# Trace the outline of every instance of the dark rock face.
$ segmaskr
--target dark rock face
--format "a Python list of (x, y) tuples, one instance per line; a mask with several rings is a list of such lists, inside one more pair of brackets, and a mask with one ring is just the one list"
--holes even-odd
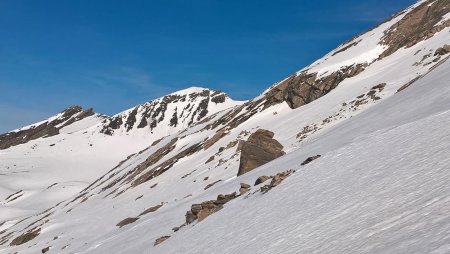
[(266, 99), (264, 107), (266, 108), (285, 101), (290, 107), (294, 109), (311, 102), (323, 96), (335, 88), (345, 79), (355, 76), (363, 71), (367, 66), (367, 64), (358, 64), (354, 65), (341, 67), (341, 69), (326, 76), (319, 78), (317, 77), (317, 73), (308, 73), (306, 70), (298, 74), (294, 74), (274, 87), (265, 95)]
[(92, 109), (83, 110), (80, 106), (72, 106), (65, 110), (60, 113), (60, 116), (53, 120), (45, 122), (27, 129), (15, 132), (11, 132), (0, 135), (0, 150), (9, 148), (9, 147), (27, 143), (28, 142), (35, 139), (48, 137), (53, 136), (59, 134), (60, 129), (73, 123), (81, 120), (94, 114)]
[(314, 156), (308, 157), (306, 160), (301, 163), (301, 165), (305, 165), (308, 164), (314, 160), (315, 160), (321, 157), (321, 155), (316, 155)]
[(389, 47), (384, 51), (380, 57), (381, 58), (388, 56), (395, 52), (399, 49), (404, 47), (408, 48), (418, 43), (431, 37), (436, 33), (439, 32), (450, 25), (450, 19), (437, 25), (442, 19), (443, 16), (449, 12), (449, 0), (438, 0), (434, 1), (428, 0), (423, 3), (407, 14), (398, 22), (391, 27), (386, 31), (382, 41), (382, 45), (388, 45)]
[(286, 153), (282, 151), (283, 147), (277, 140), (273, 139), (274, 133), (266, 130), (259, 129), (255, 133), (251, 134), (248, 140), (244, 143), (242, 148), (238, 176), (250, 171), (285, 154)]
[(26, 233), (23, 234), (19, 236), (12, 240), (12, 241), (10, 244), (11, 246), (20, 245), (29, 241), (33, 239), (39, 235), (40, 233), (40, 228), (32, 230), (31, 230)]
[(50, 246), (47, 247), (42, 249), (41, 252), (44, 253), (48, 252), (50, 250)]

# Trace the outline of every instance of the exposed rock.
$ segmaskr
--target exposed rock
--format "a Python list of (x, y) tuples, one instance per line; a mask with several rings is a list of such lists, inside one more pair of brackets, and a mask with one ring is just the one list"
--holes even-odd
[(187, 211), (185, 216), (186, 218), (186, 223), (189, 224), (193, 222), (197, 219), (197, 216), (192, 213), (192, 211)]
[(270, 183), (261, 187), (261, 189), (260, 189), (262, 193), (266, 193), (272, 189), (273, 188), (277, 186), (294, 172), (291, 170), (287, 170), (289, 171), (278, 173), (272, 177), (272, 179)]
[(205, 190), (211, 187), (217, 183), (221, 181), (222, 180), (218, 180), (205, 186), (204, 190)]
[(154, 245), (155, 246), (163, 242), (169, 238), (171, 237), (169, 236), (163, 236), (159, 237), (159, 238), (155, 240)]
[(183, 224), (177, 227), (172, 228), (173, 231), (176, 232), (178, 231), (183, 227), (187, 225), (186, 223)]
[(39, 235), (41, 230), (42, 229), (38, 228), (29, 231), (19, 236), (12, 240), (13, 241), (9, 244), (12, 246), (16, 245), (20, 245), (29, 241), (33, 239)]
[(341, 67), (341, 69), (326, 76), (318, 78), (317, 73), (308, 73), (308, 71), (304, 71), (298, 74), (296, 73), (291, 76), (274, 87), (268, 92), (265, 95), (266, 100), (264, 107), (266, 108), (285, 101), (290, 107), (294, 109), (311, 102), (321, 97), (329, 92), (345, 79), (355, 76), (363, 71), (367, 66), (366, 62), (365, 64), (359, 64)]
[(263, 129), (258, 129), (255, 133), (251, 134), (248, 140), (243, 145), (241, 153), (239, 170), (237, 176), (241, 175), (252, 170), (285, 154), (286, 153), (282, 151), (283, 147), (277, 140), (273, 139), (274, 133)]
[(0, 135), (0, 149), (6, 149), (12, 146), (23, 144), (35, 139), (48, 137), (53, 136), (59, 134), (59, 130), (64, 127), (75, 122), (83, 119), (94, 114), (91, 108), (85, 111), (79, 106), (73, 106), (61, 112), (57, 118), (51, 121), (47, 121), (41, 124), (35, 126), (31, 126), (30, 128), (13, 132), (6, 133)]
[(371, 90), (376, 90), (377, 88), (380, 92), (381, 91), (385, 88), (386, 84), (387, 83), (381, 83), (377, 85), (372, 87)]
[(49, 251), (50, 247), (51, 246), (49, 246), (44, 248), (40, 251), (43, 253), (45, 253)]
[(139, 216), (154, 212), (156, 211), (163, 206), (163, 204), (159, 204), (161, 205), (158, 205), (148, 208), (145, 210), (140, 214), (139, 215)]
[(313, 161), (314, 160), (319, 159), (317, 158), (321, 157), (321, 155), (317, 155), (309, 157), (301, 163), (301, 165), (305, 165)]
[(138, 220), (140, 218), (138, 217), (130, 217), (128, 218), (127, 218), (119, 222), (116, 226), (120, 227), (120, 228), (124, 226), (132, 223)]
[(249, 191), (249, 189), (251, 186), (247, 184), (243, 183), (240, 183), (240, 187), (241, 186), (239, 190), (239, 191), (241, 195), (244, 194)]
[(215, 103), (216, 104), (224, 103), (226, 98), (225, 94), (221, 94), (216, 96), (215, 96), (211, 98), (211, 101)]
[(138, 108), (137, 107), (133, 109), (128, 116), (127, 120), (126, 121), (125, 126), (127, 129), (127, 131), (130, 131), (133, 127), (136, 121), (136, 117)]
[(434, 56), (440, 56), (445, 55), (449, 53), (450, 53), (450, 45), (446, 45), (448, 44), (444, 45), (444, 46), (439, 48), (435, 51)]
[(177, 162), (182, 158), (189, 156), (201, 150), (203, 147), (202, 143), (198, 143), (192, 145), (174, 156), (151, 169), (149, 169), (137, 179), (132, 182), (132, 187), (134, 187), (138, 185), (148, 181), (160, 175), (168, 170)]
[(431, 37), (436, 33), (439, 32), (450, 25), (450, 20), (448, 20), (441, 22), (443, 16), (449, 12), (449, 4), (448, 0), (439, 0), (433, 1), (429, 0), (423, 2), (423, 3), (405, 15), (402, 19), (387, 30), (382, 40), (382, 45), (388, 45), (388, 48), (381, 54), (380, 59), (390, 55), (399, 49), (404, 47), (408, 48), (418, 43)]
[(214, 154), (213, 156), (212, 156), (204, 163), (206, 164), (214, 160), (215, 158)]
[(190, 211), (187, 211), (185, 216), (186, 220), (186, 224), (190, 224), (196, 220), (200, 221), (204, 219), (210, 215), (218, 211), (223, 208), (223, 205), (228, 202), (237, 197), (237, 195), (235, 192), (230, 194), (224, 195), (222, 194), (218, 195), (217, 199), (215, 200), (211, 200), (203, 202), (200, 204), (195, 204), (191, 205), (191, 207)]
[(224, 128), (222, 129), (220, 129), (215, 135), (204, 142), (204, 149), (206, 150), (213, 145), (219, 140), (228, 134)]
[(268, 180), (269, 179), (271, 178), (265, 175), (262, 176), (258, 177), (254, 184), (255, 186), (260, 184)]

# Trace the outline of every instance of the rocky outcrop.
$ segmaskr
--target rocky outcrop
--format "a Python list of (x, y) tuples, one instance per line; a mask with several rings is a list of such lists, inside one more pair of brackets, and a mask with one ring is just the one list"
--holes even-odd
[(279, 173), (275, 174), (277, 175), (271, 176), (271, 180), (272, 179), (270, 183), (263, 186), (260, 189), (262, 193), (266, 193), (272, 189), (273, 188), (277, 186), (294, 172), (293, 170), (289, 170), (284, 172)]
[(161, 205), (158, 205), (148, 208), (145, 210), (140, 214), (138, 215), (140, 216), (150, 213), (152, 213), (156, 211), (162, 207), (163, 205), (163, 203), (159, 204)]
[(200, 221), (204, 219), (210, 215), (218, 211), (223, 208), (223, 205), (228, 202), (237, 197), (237, 196), (236, 192), (233, 193), (225, 195), (221, 194), (215, 199), (217, 200), (211, 200), (203, 202), (199, 204), (195, 204), (191, 205), (191, 210), (187, 211), (185, 216), (186, 220), (186, 224), (188, 224), (192, 223), (197, 220)]
[(247, 141), (244, 142), (241, 153), (239, 170), (237, 176), (241, 175), (254, 169), (255, 168), (267, 163), (285, 154), (286, 153), (282, 151), (283, 147), (277, 140), (273, 139), (274, 133), (267, 130), (259, 129), (255, 133), (251, 134)]
[(251, 186), (247, 184), (243, 183), (240, 183), (240, 190), (239, 188), (240, 195), (244, 194), (248, 192)]
[(258, 177), (254, 184), (255, 186), (260, 184), (268, 180), (269, 179), (271, 178), (265, 175), (262, 176)]
[(41, 229), (39, 228), (37, 228), (29, 231), (19, 236), (12, 240), (13, 241), (9, 244), (12, 246), (16, 245), (20, 245), (29, 241), (30, 241), (35, 238), (40, 234)]
[(337, 71), (322, 77), (318, 77), (317, 73), (309, 73), (308, 70), (294, 74), (274, 87), (268, 92), (265, 95), (266, 100), (264, 107), (266, 108), (285, 101), (290, 107), (294, 109), (311, 102), (323, 96), (335, 88), (345, 79), (355, 76), (363, 71), (367, 66), (367, 64), (356, 64), (354, 65), (341, 67), (341, 69)]
[(50, 121), (46, 121), (42, 123), (21, 130), (10, 132), (0, 135), (0, 150), (9, 148), (9, 147), (27, 143), (32, 140), (53, 136), (59, 134), (59, 130), (77, 121), (79, 121), (94, 114), (92, 109), (83, 110), (80, 106), (72, 106), (63, 111), (59, 113), (57, 117)]
[(381, 43), (382, 45), (386, 45), (389, 47), (380, 55), (380, 59), (390, 55), (399, 49), (404, 47), (408, 48), (416, 44), (421, 41), (426, 40), (450, 25), (450, 19), (442, 22), (442, 17), (449, 12), (449, 0), (428, 0), (423, 3), (408, 13), (398, 22), (391, 27), (386, 31)]
[[(127, 132), (131, 131), (134, 128), (139, 129), (148, 128), (152, 131), (164, 121), (170, 127), (176, 127), (180, 125), (187, 126), (197, 123), (207, 118), (208, 113), (211, 113), (211, 105), (227, 103), (228, 96), (222, 91), (197, 88), (192, 88), (190, 93), (181, 91), (174, 93), (165, 96), (137, 106), (132, 109), (112, 117), (104, 121), (102, 128), (99, 132), (112, 136), (114, 132), (122, 128)], [(170, 111), (168, 110), (174, 106), (174, 110)]]
[(450, 45), (446, 45), (448, 44), (445, 45), (439, 48), (435, 51), (434, 56), (440, 56), (445, 55), (449, 53), (450, 53)]

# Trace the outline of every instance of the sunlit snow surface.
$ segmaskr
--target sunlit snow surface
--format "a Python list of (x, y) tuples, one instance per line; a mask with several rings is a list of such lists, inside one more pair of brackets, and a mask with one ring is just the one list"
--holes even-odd
[[(185, 130), (150, 135), (143, 130), (134, 130), (130, 135), (120, 130), (112, 137), (99, 134), (95, 119), (90, 118), (62, 130), (63, 134), (0, 151), (0, 188), (0, 222), (6, 221), (0, 228), (19, 235), (31, 224), (43, 216), (36, 214), (63, 200), (52, 212), (38, 237), (20, 246), (11, 247), (7, 244), (0, 246), (0, 253), (39, 253), (43, 248), (51, 246), (49, 253), (450, 253), (450, 109), (450, 62), (446, 61), (430, 72), (437, 63), (434, 57), (422, 58), (450, 41), (449, 34), (450, 29), (446, 28), (435, 36), (408, 49), (401, 49), (389, 56), (373, 63), (357, 76), (345, 80), (324, 97), (293, 110), (285, 104), (279, 104), (260, 112), (234, 129), (210, 148), (181, 159), (163, 174), (116, 197), (106, 195), (115, 188), (122, 190), (129, 186), (115, 186), (104, 192), (99, 191), (116, 178), (126, 174), (175, 137), (179, 137), (175, 149), (164, 158), (170, 158), (188, 147), (214, 135), (217, 129), (202, 130), (206, 122)], [(241, 182), (252, 184), (260, 175), (270, 175), (290, 169), (297, 171), (280, 185), (263, 195), (259, 192), (232, 200), (221, 210), (198, 223), (191, 224), (174, 233), (171, 229), (185, 222), (184, 215), (192, 204), (213, 199), (218, 195), (237, 191)], [(220, 147), (225, 147), (232, 141), (249, 138), (245, 131), (252, 132), (261, 128), (273, 131), (288, 154), (237, 178), (240, 154), (235, 154), (235, 147), (218, 152)], [(379, 49), (377, 43), (386, 26), (381, 26), (355, 39), (364, 39), (355, 46), (334, 56), (332, 52), (312, 65), (310, 71), (325, 73), (347, 64), (373, 60)], [(78, 192), (129, 155), (146, 148), (161, 135), (169, 135), (159, 143), (132, 157), (105, 178), (110, 179), (102, 185), (89, 189), (89, 199), (68, 204)], [(382, 99), (368, 102), (354, 111), (343, 106), (380, 83), (386, 83), (385, 89), (378, 94)], [(119, 229), (116, 224), (125, 218), (138, 216), (142, 211), (161, 202), (165, 205), (156, 212), (142, 216), (135, 222)], [(304, 127), (314, 124), (321, 128), (300, 142), (296, 136)], [(9, 204), (4, 198), (22, 189), (25, 194)], [(317, 154), (323, 156), (304, 167), (299, 165), (304, 159)], [(425, 75), (403, 91), (397, 93), (398, 89), (420, 75)], [(152, 246), (156, 238), (170, 234), (169, 239), (157, 246)], [(212, 121), (221, 117), (230, 109), (216, 109), (217, 114)], [(323, 120), (338, 113), (340, 115), (324, 125)], [(205, 185), (222, 180), (205, 191)], [(34, 216), (14, 225), (29, 214)], [(205, 163), (214, 154), (215, 161)], [(251, 188), (251, 194), (260, 186)]]

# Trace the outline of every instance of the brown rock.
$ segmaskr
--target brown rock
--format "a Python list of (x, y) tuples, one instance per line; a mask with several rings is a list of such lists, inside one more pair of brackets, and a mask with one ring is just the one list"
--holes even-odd
[(169, 238), (171, 237), (169, 236), (163, 236), (159, 237), (159, 238), (155, 240), (154, 245), (155, 246), (163, 242)]
[(450, 51), (450, 45), (446, 45), (448, 44), (444, 45), (443, 47), (438, 48), (435, 52), (434, 56), (440, 56), (448, 54)]
[(223, 137), (228, 134), (225, 129), (220, 129), (214, 136), (209, 139), (205, 141), (203, 146), (204, 148), (204, 150), (206, 150), (213, 145), (219, 140)]
[(50, 246), (47, 247), (42, 249), (41, 252), (44, 253), (48, 252), (50, 248)]
[(120, 227), (120, 228), (124, 226), (132, 223), (139, 219), (139, 217), (131, 217), (127, 218), (119, 222), (116, 226)]
[(12, 240), (13, 241), (9, 244), (12, 246), (16, 245), (20, 245), (29, 241), (33, 239), (39, 235), (40, 233), (40, 228), (32, 230), (31, 230), (19, 236)]
[(210, 210), (207, 208), (202, 209), (199, 213), (198, 212), (197, 219), (199, 222), (206, 218), (206, 217), (210, 215)]
[(254, 186), (255, 184), (255, 186), (260, 184), (268, 180), (269, 179), (270, 179), (268, 176), (264, 175), (259, 177), (258, 177), (257, 181), (256, 179)]
[(239, 170), (237, 176), (241, 175), (252, 170), (285, 154), (282, 150), (283, 147), (277, 140), (273, 139), (274, 133), (263, 129), (258, 129), (255, 133), (251, 134), (248, 140), (244, 143), (241, 154)]
[(192, 204), (191, 207), (191, 211), (196, 217), (197, 215), (201, 210), (202, 208), (202, 205), (200, 204)]
[(436, 33), (439, 32), (450, 25), (450, 20), (441, 22), (444, 15), (448, 13), (448, 8), (449, 4), (448, 0), (437, 0), (430, 4), (431, 1), (425, 1), (402, 17), (402, 19), (388, 29), (382, 39), (382, 44), (390, 46), (381, 54), (380, 58), (388, 56), (395, 52), (399, 49), (404, 47), (408, 48), (418, 43), (431, 37)]
[(294, 172), (291, 170), (289, 170), (284, 172), (278, 173), (276, 175), (272, 177), (272, 179), (270, 183), (263, 186), (260, 189), (262, 193), (266, 193), (273, 188), (277, 186)]
[(249, 191), (249, 189), (251, 186), (247, 184), (243, 183), (240, 183), (241, 186), (239, 190), (240, 194), (240, 195), (244, 194)]
[(163, 206), (163, 204), (159, 204), (161, 205), (158, 205), (148, 208), (142, 212), (139, 216), (144, 215), (148, 213), (151, 213), (156, 211)]
[(290, 107), (294, 109), (311, 102), (323, 96), (335, 88), (345, 79), (355, 76), (363, 71), (367, 67), (367, 63), (357, 64), (349, 66), (344, 66), (339, 70), (328, 75), (319, 78), (316, 73), (308, 73), (307, 70), (300, 73), (295, 73), (272, 88), (265, 95), (266, 102), (264, 104), (264, 109), (282, 102), (286, 102)]

